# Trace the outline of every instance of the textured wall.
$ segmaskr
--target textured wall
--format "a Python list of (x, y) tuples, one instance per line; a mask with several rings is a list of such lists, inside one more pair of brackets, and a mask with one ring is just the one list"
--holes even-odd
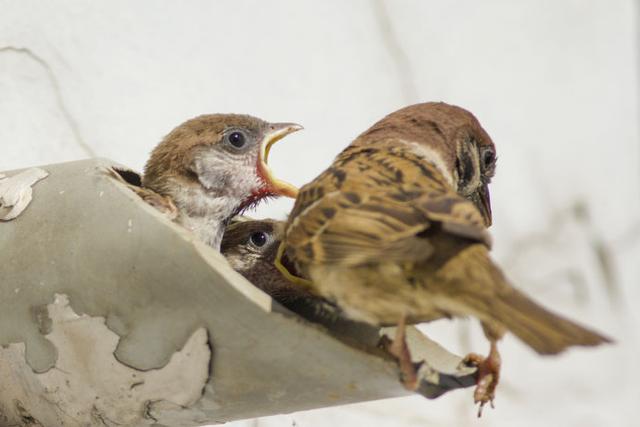
[[(0, 0), (0, 170), (76, 159), (98, 155), (141, 169), (149, 151), (176, 123), (203, 112), (246, 112), (276, 121), (298, 121), (308, 128), (274, 148), (272, 164), (282, 177), (300, 185), (315, 176), (348, 141), (381, 116), (404, 105), (422, 100), (445, 100), (473, 110), (497, 143), (500, 160), (493, 190), (496, 255), (514, 281), (548, 305), (598, 327), (616, 337), (618, 345), (596, 350), (574, 350), (559, 358), (541, 359), (509, 336), (503, 343), (504, 376), (494, 410), (475, 422), (470, 391), (458, 392), (433, 402), (409, 398), (261, 419), (259, 425), (416, 425), (630, 425), (640, 394), (636, 352), (640, 349), (640, 317), (634, 309), (640, 296), (640, 159), (638, 93), (638, 3), (630, 1), (451, 2), (419, 1), (175, 1), (45, 2)], [(460, 321), (429, 324), (424, 330), (459, 352), (487, 349), (476, 323)], [(291, 204), (281, 200), (259, 210), (258, 215), (283, 216)]]

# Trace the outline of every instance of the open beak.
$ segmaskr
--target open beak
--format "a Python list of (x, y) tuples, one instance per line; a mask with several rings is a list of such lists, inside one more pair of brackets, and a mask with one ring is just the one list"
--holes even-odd
[(303, 129), (303, 126), (293, 123), (271, 123), (268, 128), (261, 143), (259, 155), (258, 166), (259, 171), (267, 186), (268, 191), (276, 195), (280, 195), (293, 198), (297, 198), (298, 188), (291, 184), (276, 178), (267, 164), (269, 153), (272, 146), (278, 141), (291, 133)]
[(490, 197), (488, 188), (488, 184), (485, 183), (474, 193), (470, 197), (473, 202), (481, 213), (485, 223), (485, 226), (488, 227), (492, 224), (492, 214), (491, 210)]

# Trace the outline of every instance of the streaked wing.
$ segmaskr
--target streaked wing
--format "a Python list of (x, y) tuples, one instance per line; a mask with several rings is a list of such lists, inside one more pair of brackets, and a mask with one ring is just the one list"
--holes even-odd
[(335, 264), (343, 266), (353, 266), (381, 260), (398, 261), (417, 261), (429, 257), (434, 249), (423, 232), (437, 225), (447, 232), (467, 238), (483, 241), (486, 235), (481, 216), (472, 204), (451, 190), (437, 168), (409, 150), (394, 146), (362, 147), (350, 147), (340, 154), (332, 166), (315, 180), (302, 188), (289, 220), (286, 239), (287, 251), (300, 264)]

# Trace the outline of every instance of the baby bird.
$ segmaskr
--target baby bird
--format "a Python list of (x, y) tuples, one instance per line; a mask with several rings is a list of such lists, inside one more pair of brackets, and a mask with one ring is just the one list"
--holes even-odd
[[(481, 408), (493, 400), (501, 362), (495, 343), (509, 330), (540, 354), (557, 354), (571, 346), (592, 346), (608, 342), (607, 338), (545, 309), (511, 285), (489, 255), (490, 237), (486, 229), (492, 220), (488, 186), (496, 167), (496, 152), (493, 142), (474, 116), (464, 109), (443, 103), (425, 103), (407, 107), (388, 115), (363, 133), (336, 158), (331, 167), (301, 189), (288, 220), (276, 264), (289, 279), (334, 302), (351, 318), (375, 325), (398, 325), (396, 338), (388, 350), (399, 359), (406, 388), (416, 389), (416, 376), (404, 338), (404, 325), (447, 317), (473, 316), (480, 320), (491, 349), (487, 359), (471, 354), (466, 361), (478, 366), (478, 383), (473, 397)], [(299, 273), (290, 270), (283, 261), (292, 264)]]
[(378, 329), (362, 323), (354, 322), (343, 317), (338, 307), (326, 300), (310, 293), (305, 289), (291, 282), (275, 267), (274, 263), (284, 228), (284, 222), (270, 219), (252, 220), (241, 216), (233, 219), (224, 234), (221, 246), (221, 253), (225, 256), (231, 267), (242, 275), (254, 285), (268, 294), (280, 304), (311, 322), (325, 326), (329, 332), (339, 337), (346, 337), (350, 342), (354, 335), (366, 340), (368, 344), (376, 343), (379, 333)]
[(219, 249), (225, 225), (234, 216), (265, 198), (279, 196), (296, 197), (297, 188), (274, 177), (266, 162), (272, 145), (285, 136), (303, 128), (295, 123), (268, 123), (252, 116), (231, 114), (211, 114), (193, 118), (180, 125), (167, 135), (153, 151), (145, 167), (141, 190), (136, 192), (147, 201), (161, 210), (173, 213), (177, 222), (192, 231), (203, 241), (214, 248)]
[(274, 264), (275, 257), (283, 230), (284, 222), (270, 219), (258, 220), (242, 219), (233, 221), (227, 228), (222, 239), (220, 251), (225, 256), (231, 267), (242, 275), (249, 281), (279, 302), (285, 304), (304, 298), (311, 297), (305, 289), (290, 282), (278, 271)]

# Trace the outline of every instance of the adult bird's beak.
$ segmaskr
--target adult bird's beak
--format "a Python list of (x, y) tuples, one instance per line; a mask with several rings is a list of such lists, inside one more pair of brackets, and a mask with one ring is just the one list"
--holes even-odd
[(258, 164), (258, 169), (260, 174), (266, 183), (268, 191), (276, 195), (280, 195), (293, 198), (297, 198), (298, 188), (291, 184), (276, 178), (269, 167), (267, 163), (270, 150), (273, 144), (289, 134), (304, 128), (302, 126), (294, 123), (274, 123), (270, 124), (261, 142)]
[(486, 227), (489, 227), (492, 223), (492, 214), (491, 210), (490, 197), (487, 183), (486, 183), (479, 187), (477, 191), (472, 194), (470, 198), (471, 200), (476, 206), (482, 215)]

